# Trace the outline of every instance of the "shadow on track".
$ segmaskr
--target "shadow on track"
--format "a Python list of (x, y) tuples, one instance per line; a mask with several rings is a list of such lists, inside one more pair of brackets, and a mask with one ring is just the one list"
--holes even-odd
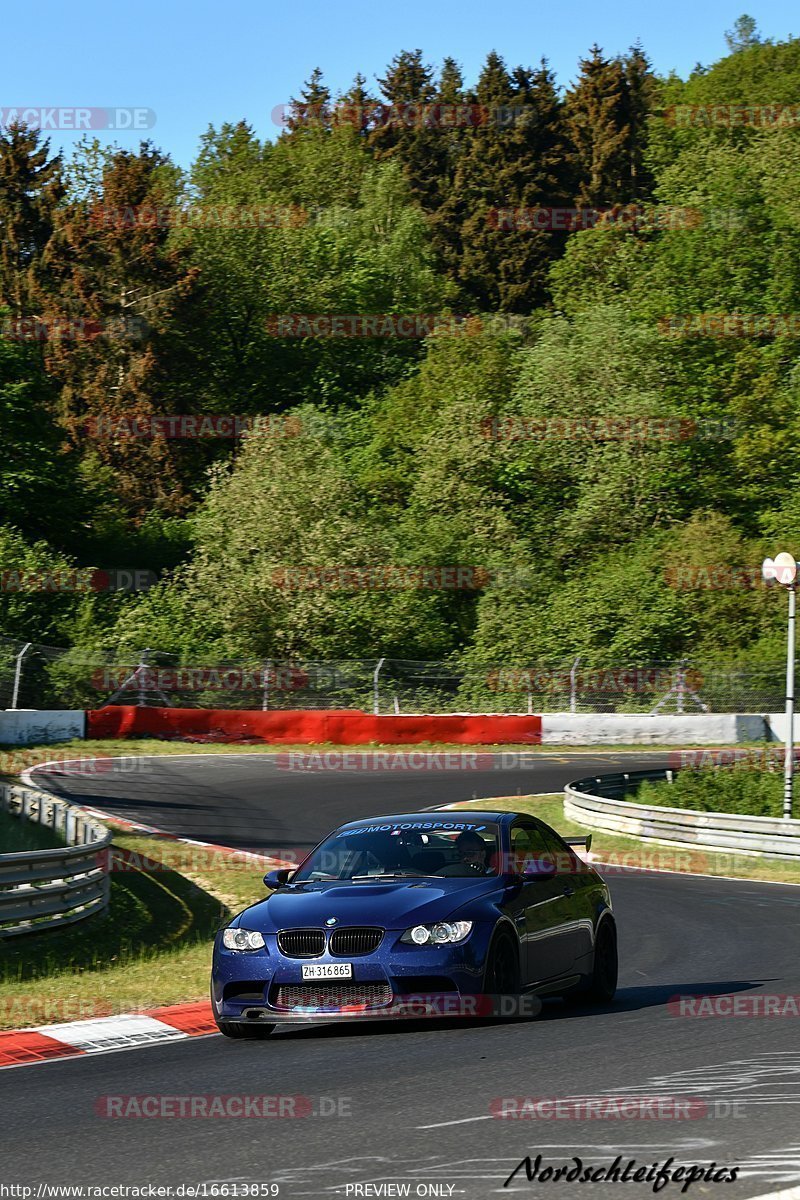
[(318, 1024), (280, 1027), (272, 1036), (287, 1040), (330, 1039), (372, 1035), (377, 1037), (406, 1030), (410, 1032), (444, 1032), (464, 1028), (468, 1029), (527, 1024), (614, 1015), (656, 1007), (665, 1007), (669, 1000), (679, 996), (723, 995), (754, 990), (773, 980), (735, 980), (710, 983), (673, 984), (620, 988), (613, 1004), (602, 1006), (565, 1003), (558, 997), (546, 998), (539, 1016), (518, 1018), (415, 1018), (387, 1020), (371, 1019), (325, 1023), (322, 1016)]

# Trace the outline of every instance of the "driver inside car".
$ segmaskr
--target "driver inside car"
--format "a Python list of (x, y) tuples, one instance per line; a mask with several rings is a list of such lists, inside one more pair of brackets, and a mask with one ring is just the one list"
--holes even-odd
[(458, 855), (458, 861), (449, 864), (438, 870), (436, 874), (445, 876), (450, 875), (467, 876), (473, 872), (482, 875), (487, 872), (487, 852), (489, 848), (485, 840), (478, 833), (465, 829), (455, 840), (455, 845)]

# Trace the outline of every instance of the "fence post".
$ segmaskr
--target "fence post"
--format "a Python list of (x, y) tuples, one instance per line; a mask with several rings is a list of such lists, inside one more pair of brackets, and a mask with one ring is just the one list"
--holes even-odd
[(574, 661), (570, 673), (570, 713), (573, 714), (577, 712), (577, 668), (580, 662), (581, 656), (577, 656)]
[(137, 706), (142, 707), (146, 706), (146, 690), (140, 668), (148, 666), (148, 657), (151, 651), (147, 647), (141, 652), (139, 668), (137, 668), (138, 697)]
[(18, 696), (19, 692), (23, 659), (27, 652), (31, 647), (33, 643), (28, 642), (24, 646), (16, 658), (14, 679), (11, 706), (12, 711), (17, 709)]
[(684, 708), (684, 691), (685, 681), (684, 666), (685, 660), (680, 660), (677, 666), (676, 693), (676, 714), (683, 714)]
[(373, 675), (373, 709), (374, 715), (380, 715), (379, 685), (379, 675), (382, 667), (385, 661), (385, 657), (381, 657), (376, 666)]

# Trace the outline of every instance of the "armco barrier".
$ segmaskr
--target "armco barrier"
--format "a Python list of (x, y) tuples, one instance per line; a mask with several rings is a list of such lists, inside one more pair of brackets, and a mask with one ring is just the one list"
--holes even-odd
[(0, 854), (0, 939), (67, 925), (91, 916), (107, 907), (109, 898), (109, 879), (102, 860), (103, 851), (111, 844), (112, 834), (96, 821), (84, 815), (68, 803), (41, 791), (16, 785), (1, 784), (0, 789), (0, 808), (21, 820), (29, 820), (51, 829), (63, 836), (66, 845), (51, 849)]
[(710, 849), (762, 855), (800, 861), (800, 820), (790, 820), (642, 805), (620, 797), (635, 793), (643, 781), (672, 782), (673, 772), (662, 769), (617, 774), (581, 779), (566, 786), (564, 790), (564, 817), (588, 828), (649, 839), (668, 845), (695, 845)]
[(325, 742), (344, 745), (373, 743), (416, 744), (424, 742), (443, 742), (467, 744), (539, 744), (541, 739), (541, 717), (534, 715), (476, 715), (458, 714), (436, 715), (373, 715), (357, 710), (280, 710), (258, 711), (191, 709), (123, 706), (110, 706), (87, 712), (87, 738), (104, 738), (148, 736), (177, 740), (198, 740), (214, 742), (257, 742), (291, 744), (312, 744)]

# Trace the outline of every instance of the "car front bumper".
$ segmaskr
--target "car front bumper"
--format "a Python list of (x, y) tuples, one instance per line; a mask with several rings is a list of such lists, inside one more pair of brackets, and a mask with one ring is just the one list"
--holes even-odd
[[(284, 956), (278, 948), (275, 934), (265, 934), (266, 948), (255, 952), (226, 951), (218, 934), (214, 950), (211, 987), (212, 1002), (217, 1020), (267, 1023), (329, 1020), (480, 1016), (486, 1004), (482, 993), (485, 961), (492, 930), (477, 923), (463, 944), (420, 947), (399, 942), (403, 930), (387, 931), (379, 948), (374, 953), (345, 960), (325, 954), (310, 960)], [(352, 963), (351, 979), (303, 980), (302, 965), (312, 962), (317, 966), (344, 962)]]

